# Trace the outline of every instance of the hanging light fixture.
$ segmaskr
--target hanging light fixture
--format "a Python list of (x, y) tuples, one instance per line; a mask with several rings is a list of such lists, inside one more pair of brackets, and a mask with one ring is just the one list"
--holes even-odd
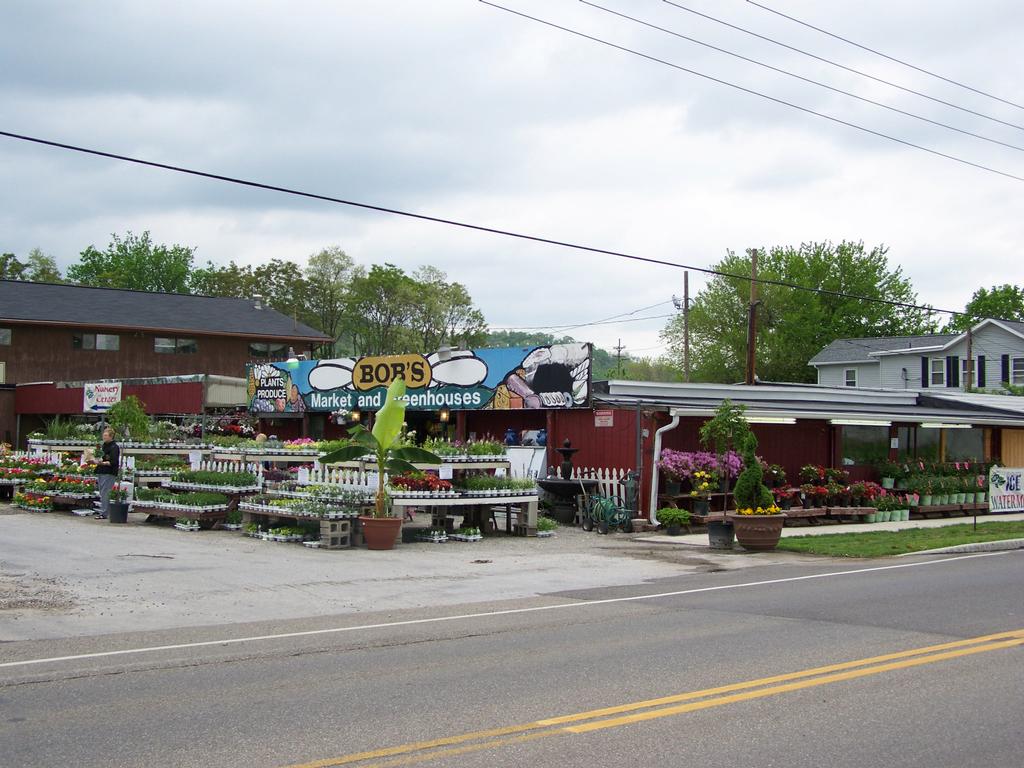
[(349, 420), (354, 423), (359, 423), (361, 419), (361, 412), (358, 408), (354, 408), (348, 412)]
[(450, 409), (445, 405), (439, 410), (438, 415), (440, 422), (445, 423), (449, 422), (450, 418)]

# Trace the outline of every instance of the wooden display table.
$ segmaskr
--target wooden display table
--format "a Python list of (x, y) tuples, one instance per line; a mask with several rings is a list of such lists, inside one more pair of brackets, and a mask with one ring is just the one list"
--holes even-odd
[[(506, 532), (535, 537), (537, 532), (538, 494), (529, 495), (495, 496), (457, 496), (449, 498), (409, 497), (392, 497), (393, 508), (427, 508), (431, 510), (433, 527), (444, 528), (445, 519), (450, 508), (466, 508), (503, 506), (506, 512)], [(516, 514), (516, 521), (513, 527), (512, 514)]]

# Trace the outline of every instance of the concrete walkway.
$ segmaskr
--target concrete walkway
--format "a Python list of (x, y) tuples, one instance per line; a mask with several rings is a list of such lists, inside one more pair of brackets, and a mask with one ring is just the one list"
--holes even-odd
[[(919, 528), (932, 528), (954, 525), (973, 524), (974, 516), (955, 516), (955, 517), (932, 519), (914, 519), (900, 522), (835, 524), (827, 523), (819, 525), (798, 525), (783, 527), (782, 537), (829, 535), (875, 531), (894, 531)], [(695, 547), (709, 550), (708, 534), (704, 532), (672, 537), (661, 534), (637, 537), (639, 541), (675, 546)], [(979, 525), (988, 522), (1024, 521), (1024, 512), (1013, 514), (994, 514), (978, 515), (977, 520)], [(984, 547), (985, 544), (972, 544), (941, 551), (976, 551), (964, 547)], [(989, 542), (993, 544), (1005, 542)]]

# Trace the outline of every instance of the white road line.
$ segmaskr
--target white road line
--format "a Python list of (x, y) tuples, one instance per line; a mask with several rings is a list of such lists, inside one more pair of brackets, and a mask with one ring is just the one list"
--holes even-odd
[(906, 563), (751, 582), (658, 593), (512, 609), (373, 624), (340, 627), (237, 638), (125, 649), (0, 663), (0, 669), (61, 662), (193, 648), (228, 645), (294, 638), (456, 621), (554, 610), (571, 609), (628, 602), (683, 596), (702, 593), (868, 573), (962, 561), (975, 558), (1005, 555), (1008, 551), (982, 553), (911, 563)]

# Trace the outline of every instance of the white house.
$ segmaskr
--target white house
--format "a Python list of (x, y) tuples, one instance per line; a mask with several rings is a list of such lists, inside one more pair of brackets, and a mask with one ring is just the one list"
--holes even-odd
[[(896, 337), (840, 339), (831, 343), (808, 362), (817, 369), (817, 383), (823, 386), (921, 390), (935, 388), (964, 390), (969, 369), (974, 371), (973, 387), (977, 389), (998, 389), (1004, 383), (1024, 386), (1024, 323), (984, 319), (973, 327), (969, 339), (967, 333)], [(972, 349), (968, 360), (968, 343)]]

